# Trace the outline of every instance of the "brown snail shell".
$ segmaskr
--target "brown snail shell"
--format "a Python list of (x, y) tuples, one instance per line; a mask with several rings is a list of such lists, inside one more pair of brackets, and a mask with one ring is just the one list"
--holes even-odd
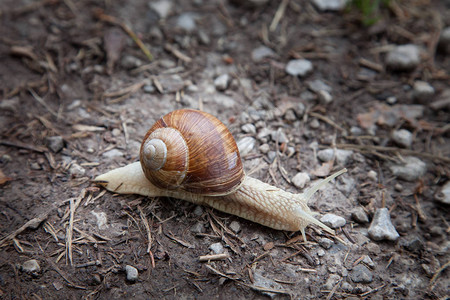
[(223, 123), (213, 116), (205, 112), (189, 109), (180, 109), (167, 114), (157, 121), (146, 134), (142, 143), (140, 151), (140, 161), (146, 178), (153, 184), (159, 188), (173, 190), (182, 190), (196, 194), (217, 196), (230, 194), (238, 189), (244, 180), (245, 175), (237, 145), (231, 133)]

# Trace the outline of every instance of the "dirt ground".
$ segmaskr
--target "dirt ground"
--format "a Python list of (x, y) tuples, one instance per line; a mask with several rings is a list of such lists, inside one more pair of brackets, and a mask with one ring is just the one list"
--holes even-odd
[[(449, 179), (449, 106), (436, 108), (432, 103), (449, 96), (450, 56), (438, 48), (441, 30), (450, 24), (449, 6), (443, 1), (391, 1), (380, 9), (378, 22), (371, 26), (363, 26), (364, 17), (355, 7), (336, 12), (322, 11), (306, 0), (275, 1), (253, 6), (247, 1), (144, 1), (0, 0), (0, 299), (152, 299), (287, 299), (446, 299), (449, 295), (449, 206), (435, 200), (441, 188)], [(137, 160), (140, 143), (148, 128), (161, 116), (177, 108), (198, 108), (213, 114), (227, 125), (238, 142), (250, 136), (248, 147), (242, 156), (245, 170), (254, 177), (292, 192), (302, 192), (291, 181), (298, 172), (307, 172), (313, 181), (345, 166), (348, 172), (322, 189), (309, 204), (321, 216), (329, 212), (345, 218), (346, 224), (332, 236), (313, 226), (308, 226), (306, 244), (299, 233), (279, 231), (230, 215), (176, 199), (151, 199), (135, 195), (115, 195), (91, 182), (95, 176)], [(394, 44), (415, 44), (422, 48), (419, 64), (414, 69), (398, 73), (386, 67), (385, 57)], [(393, 224), (400, 236), (396, 241), (375, 241), (367, 233), (376, 208), (388, 207)], [(390, 166), (412, 155), (426, 163), (426, 174), (407, 182), (392, 173)], [(318, 150), (335, 147), (352, 151), (348, 159), (325, 165), (317, 157)], [(302, 58), (311, 61), (313, 68), (306, 76), (291, 76), (284, 69), (289, 60)], [(413, 134), (413, 145), (406, 149), (393, 142), (390, 132), (404, 128)], [(429, 83), (436, 91), (425, 100), (414, 97), (413, 86), (418, 79)], [(225, 252), (227, 259), (199, 262), (199, 256)], [(127, 280), (126, 265), (138, 270), (138, 280)], [(356, 221), (352, 214), (359, 207), (370, 222)], [(255, 49), (264, 46), (273, 51), (261, 58), (255, 56)], [(310, 87), (317, 80), (327, 85), (328, 94)], [(224, 87), (215, 78), (228, 74)], [(23, 263), (36, 259), (35, 270)]]

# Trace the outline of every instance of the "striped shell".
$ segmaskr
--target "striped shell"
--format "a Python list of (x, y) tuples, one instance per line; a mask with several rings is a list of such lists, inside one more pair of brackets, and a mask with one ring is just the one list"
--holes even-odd
[(239, 188), (245, 176), (237, 145), (232, 135), (225, 125), (212, 115), (201, 111), (186, 109), (181, 109), (169, 113), (156, 122), (147, 133), (142, 143), (140, 153), (140, 160), (145, 175), (150, 182), (160, 188), (174, 190), (178, 189), (197, 194), (218, 196), (232, 193)]

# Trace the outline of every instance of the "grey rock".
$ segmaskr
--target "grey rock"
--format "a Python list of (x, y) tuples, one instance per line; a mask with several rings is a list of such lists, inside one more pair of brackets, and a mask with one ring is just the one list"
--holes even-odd
[(442, 30), (441, 35), (439, 41), (439, 48), (443, 50), (444, 53), (450, 54), (450, 27), (446, 27), (446, 28)]
[[(353, 151), (349, 150), (336, 149), (335, 157), (338, 164), (345, 166), (349, 159), (353, 153)], [(325, 162), (329, 161), (333, 159), (334, 151), (335, 153), (334, 149), (326, 149), (318, 151), (317, 155), (320, 160)]]
[(290, 60), (286, 66), (285, 70), (289, 75), (296, 76), (304, 76), (306, 75), (313, 70), (313, 66), (311, 62), (309, 60), (301, 59), (298, 59), (294, 60)]
[(317, 254), (320, 258), (321, 257), (325, 256), (326, 252), (322, 249), (321, 248), (317, 250)]
[(127, 280), (131, 282), (134, 282), (138, 280), (138, 271), (135, 267), (128, 265), (127, 264), (125, 268), (126, 276)]
[(271, 135), (272, 130), (268, 129), (270, 128), (264, 127), (258, 132), (257, 137), (260, 140), (262, 140), (266, 138)]
[(304, 172), (299, 172), (291, 179), (292, 183), (298, 188), (303, 189), (306, 185), (306, 184), (310, 182), (310, 178), (308, 174)]
[(271, 163), (275, 160), (276, 156), (277, 155), (275, 151), (270, 151), (267, 153), (267, 157), (269, 161), (269, 163)]
[[(341, 287), (343, 291), (348, 293), (352, 293), (353, 289), (353, 286), (349, 283), (345, 281), (341, 284)], [(350, 296), (348, 299), (347, 297), (347, 300), (351, 300)], [(355, 298), (355, 300), (359, 299), (360, 298)]]
[(271, 49), (265, 46), (261, 46), (257, 48), (256, 48), (252, 51), (251, 56), (253, 61), (258, 62), (262, 60), (267, 57), (271, 57), (275, 56), (275, 52)]
[(158, 14), (161, 19), (164, 19), (168, 17), (171, 12), (172, 8), (173, 5), (171, 1), (165, 0), (161, 0), (163, 1), (153, 1), (149, 2), (149, 6)]
[(375, 263), (373, 261), (370, 257), (371, 256), (365, 255), (364, 256), (364, 257), (362, 261), (365, 264), (371, 268), (374, 268), (375, 267)]
[(241, 156), (244, 156), (252, 152), (255, 147), (256, 142), (255, 138), (247, 136), (239, 140), (237, 143), (238, 148)]
[(413, 237), (401, 240), (400, 245), (406, 249), (407, 250), (411, 252), (417, 253), (423, 250), (424, 250), (425, 246), (424, 242), (418, 237), (417, 236), (413, 236)]
[(399, 129), (401, 130), (396, 130), (392, 132), (392, 136), (391, 136), (393, 141), (400, 146), (401, 146), (405, 148), (410, 148), (412, 144), (413, 140), (413, 136), (411, 132), (405, 129)]
[(107, 151), (102, 154), (103, 157), (110, 159), (118, 157), (123, 157), (123, 152), (117, 149), (113, 149), (108, 151)]
[(413, 97), (418, 100), (420, 100), (429, 101), (432, 96), (434, 95), (435, 91), (435, 89), (429, 83), (422, 81), (419, 80), (414, 82), (413, 89)]
[(331, 93), (332, 89), (332, 88), (321, 80), (317, 79), (315, 80), (309, 81), (307, 84), (309, 89), (314, 92), (317, 93), (318, 93), (321, 91), (325, 91)]
[(362, 207), (357, 207), (353, 209), (351, 215), (352, 219), (359, 223), (368, 223), (369, 221), (368, 215), (366, 213)]
[(373, 181), (377, 182), (378, 180), (378, 176), (377, 172), (373, 171), (375, 170), (370, 170), (367, 174), (367, 178), (368, 178)]
[(230, 78), (228, 74), (223, 74), (219, 76), (214, 80), (214, 85), (217, 90), (222, 91), (226, 90), (228, 87), (230, 80)]
[(318, 241), (319, 245), (324, 248), (327, 249), (331, 248), (331, 247), (334, 243), (331, 239), (325, 238), (320, 238)]
[(26, 261), (20, 266), (22, 271), (29, 273), (37, 273), (41, 271), (40, 266), (37, 260), (33, 259)]
[(194, 233), (204, 233), (205, 231), (205, 227), (203, 222), (197, 222), (197, 223), (193, 225), (190, 229), (191, 232)]
[(347, 197), (354, 191), (356, 184), (355, 180), (353, 177), (346, 175), (342, 176), (341, 176), (338, 178), (336, 188), (340, 191)]
[(327, 280), (323, 287), (326, 290), (332, 290), (333, 288), (341, 278), (339, 275), (335, 274), (330, 274), (330, 275)]
[(270, 150), (270, 146), (266, 143), (264, 144), (259, 147), (260, 152), (264, 154), (267, 154)]
[(373, 279), (373, 276), (371, 271), (366, 267), (363, 265), (359, 264), (354, 267), (350, 273), (350, 277), (354, 283), (371, 283)]
[(211, 244), (209, 248), (214, 254), (220, 254), (224, 252), (224, 248), (222, 244), (219, 242), (217, 243)]
[(256, 134), (256, 129), (255, 125), (248, 123), (243, 125), (242, 124), (241, 128), (243, 132), (247, 133)]
[(80, 177), (84, 175), (86, 171), (84, 168), (79, 165), (75, 163), (74, 163), (70, 166), (69, 171), (69, 173), (74, 177)]
[(195, 14), (191, 13), (183, 13), (177, 18), (176, 23), (177, 27), (178, 27), (188, 32), (191, 32), (195, 30), (196, 29)]
[(289, 141), (286, 135), (282, 129), (280, 127), (279, 129), (270, 133), (271, 137), (271, 139), (275, 142), (281, 143), (285, 143), (289, 142)]
[(240, 223), (236, 221), (232, 221), (229, 226), (232, 231), (236, 233), (240, 232), (241, 231), (241, 227)]
[(397, 46), (388, 53), (386, 59), (386, 63), (387, 67), (393, 70), (398, 71), (409, 71), (417, 67), (420, 62), (420, 50), (418, 46), (411, 44)]
[(52, 136), (46, 138), (47, 146), (55, 153), (59, 152), (64, 146), (64, 141), (62, 137), (60, 136)]
[(427, 167), (425, 163), (419, 159), (411, 156), (406, 156), (408, 157), (404, 157), (403, 162), (399, 164), (394, 164), (388, 165), (392, 173), (399, 178), (408, 181), (414, 181), (418, 179), (423, 176), (426, 172)]
[(125, 55), (121, 60), (121, 62), (120, 63), (123, 68), (127, 69), (131, 69), (139, 67), (143, 65), (143, 63), (140, 59), (130, 55)]
[(313, 118), (310, 122), (310, 124), (309, 124), (312, 129), (316, 129), (320, 127), (320, 122), (315, 118)]
[(345, 8), (346, 4), (347, 4), (348, 0), (312, 0), (313, 4), (321, 11), (340, 11)]
[(285, 112), (284, 117), (287, 121), (293, 122), (297, 120), (297, 117), (294, 111), (295, 110), (289, 109)]
[[(278, 283), (262, 275), (262, 271), (258, 269), (256, 269), (254, 273), (254, 286), (261, 287), (264, 289), (271, 289), (282, 290), (285, 288)], [(267, 296), (273, 299), (278, 294), (274, 293), (265, 291), (261, 291), (260, 289), (256, 290), (262, 293), (262, 294)]]
[(153, 93), (155, 92), (155, 88), (154, 86), (150, 84), (147, 84), (143, 86), (143, 91), (146, 93)]
[(330, 226), (332, 228), (337, 228), (345, 226), (346, 222), (346, 221), (344, 218), (333, 214), (327, 213), (322, 218), (321, 216), (320, 221), (326, 225)]
[(390, 96), (386, 98), (386, 102), (391, 105), (395, 104), (396, 102), (397, 104), (397, 98), (394, 96)]
[(203, 207), (198, 205), (199, 206), (196, 206), (193, 212), (195, 216), (199, 217), (199, 216), (203, 215)]
[(435, 200), (444, 204), (450, 205), (450, 181), (447, 181), (442, 187), (435, 195)]
[(318, 92), (318, 96), (319, 100), (320, 101), (326, 104), (328, 104), (332, 102), (333, 101), (333, 97), (332, 96), (328, 91), (322, 90)]
[(198, 38), (201, 44), (206, 45), (210, 45), (211, 41), (210, 37), (209, 36), (205, 31), (200, 29), (199, 31), (198, 29)]
[(392, 223), (390, 217), (389, 212), (387, 208), (378, 208), (375, 212), (373, 219), (368, 231), (369, 237), (376, 241), (387, 240), (394, 241), (398, 239), (399, 235)]

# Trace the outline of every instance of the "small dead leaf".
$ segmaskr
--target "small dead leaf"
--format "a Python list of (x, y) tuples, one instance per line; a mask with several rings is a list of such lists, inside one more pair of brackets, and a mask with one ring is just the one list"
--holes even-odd
[(8, 177), (4, 174), (2, 170), (0, 170), (0, 185), (2, 185), (9, 181), (13, 180), (12, 178)]
[(333, 167), (334, 163), (334, 162), (332, 159), (331, 161), (323, 163), (320, 167), (311, 172), (314, 175), (318, 177), (325, 177), (329, 175)]
[(391, 127), (395, 126), (401, 119), (405, 120), (411, 124), (416, 125), (418, 121), (417, 119), (423, 116), (424, 106), (420, 105), (399, 105), (389, 106), (385, 104), (377, 104), (367, 113), (358, 114), (357, 118), (358, 122), (361, 127), (366, 129), (371, 127), (375, 125), (385, 125)]

